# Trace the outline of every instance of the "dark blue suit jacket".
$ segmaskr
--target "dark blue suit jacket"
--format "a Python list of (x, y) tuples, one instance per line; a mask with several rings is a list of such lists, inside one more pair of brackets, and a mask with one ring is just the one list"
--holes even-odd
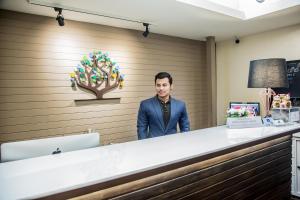
[(156, 96), (155, 97), (145, 100), (141, 102), (138, 114), (137, 125), (137, 129), (138, 139), (142, 139), (160, 136), (177, 133), (177, 123), (179, 123), (179, 127), (181, 132), (185, 132), (190, 130), (190, 125), (186, 109), (185, 103), (181, 101), (171, 98), (171, 111), (170, 118), (169, 122), (166, 127), (164, 125), (163, 116), (160, 103)]

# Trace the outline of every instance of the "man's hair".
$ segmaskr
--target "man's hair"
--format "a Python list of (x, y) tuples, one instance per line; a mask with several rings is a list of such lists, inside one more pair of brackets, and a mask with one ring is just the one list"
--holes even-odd
[(165, 72), (159, 72), (155, 77), (155, 84), (157, 79), (161, 79), (168, 78), (170, 85), (172, 85), (173, 79), (172, 81), (172, 77), (169, 73)]

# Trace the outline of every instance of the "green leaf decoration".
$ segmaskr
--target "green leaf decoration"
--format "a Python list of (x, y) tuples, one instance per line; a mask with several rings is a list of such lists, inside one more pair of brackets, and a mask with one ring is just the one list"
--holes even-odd
[(97, 82), (97, 77), (95, 75), (91, 77), (92, 82), (95, 83)]
[(92, 66), (91, 62), (88, 60), (86, 60), (86, 65), (91, 66)]

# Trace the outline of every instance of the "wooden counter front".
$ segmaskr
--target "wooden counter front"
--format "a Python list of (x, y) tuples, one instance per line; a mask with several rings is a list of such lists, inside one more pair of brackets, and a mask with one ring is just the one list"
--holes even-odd
[[(111, 183), (108, 187), (103, 184), (98, 186), (105, 189), (79, 197), (73, 199), (79, 200), (94, 199), (125, 199), (129, 200), (162, 199), (195, 199), (200, 200), (209, 199), (213, 200), (218, 199), (265, 199), (285, 199), (290, 196), (291, 164), (291, 136), (289, 135), (256, 145), (248, 147), (209, 159), (197, 162), (180, 167), (170, 166), (170, 171), (165, 167), (166, 172), (161, 173), (162, 169), (155, 171), (139, 174), (134, 177), (128, 178), (135, 180), (121, 184), (115, 184)], [(54, 197), (64, 197), (64, 194), (56, 196), (51, 196), (50, 199)], [(145, 178), (139, 178), (145, 176)]]
[(58, 155), (41, 157), (5, 163), (0, 163), (0, 199), (77, 199), (129, 199), (222, 199), (287, 199), (290, 194), (291, 166), (291, 135), (300, 131), (300, 124), (286, 127), (268, 127), (241, 129), (229, 129), (225, 127), (216, 127), (156, 138), (65, 153)]

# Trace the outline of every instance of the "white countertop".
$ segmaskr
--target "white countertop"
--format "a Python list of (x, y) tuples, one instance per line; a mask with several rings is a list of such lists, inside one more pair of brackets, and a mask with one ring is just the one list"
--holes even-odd
[(124, 176), (144, 171), (168, 164), (211, 153), (274, 135), (292, 130), (299, 129), (300, 124), (290, 126), (250, 128), (242, 129), (229, 129), (223, 126), (192, 131), (187, 133), (182, 133), (149, 139), (118, 144), (77, 151), (22, 160), (4, 163), (0, 163), (0, 199), (28, 199), (41, 197), (102, 182)]

